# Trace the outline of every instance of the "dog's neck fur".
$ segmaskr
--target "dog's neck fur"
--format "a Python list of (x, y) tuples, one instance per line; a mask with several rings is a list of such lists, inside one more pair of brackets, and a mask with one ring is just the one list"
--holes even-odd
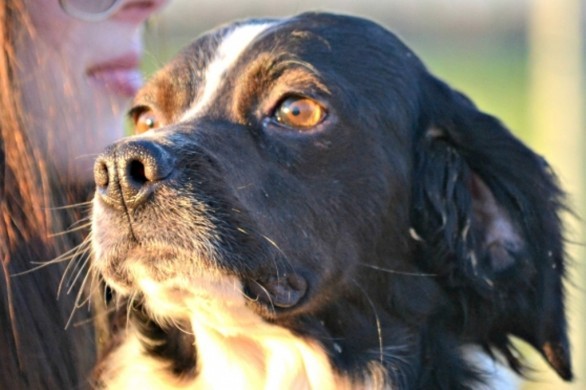
[[(159, 302), (173, 302), (165, 292), (151, 290), (152, 296), (147, 298), (147, 313), (157, 307), (156, 316), (160, 322), (167, 321), (174, 327), (194, 336), (195, 348), (181, 347), (193, 351), (195, 366), (188, 372), (177, 375), (172, 369), (177, 363), (148, 352), (149, 347), (155, 347), (171, 339), (152, 339), (140, 328), (145, 324), (128, 325), (127, 336), (100, 373), (102, 387), (114, 389), (120, 388), (193, 389), (231, 388), (235, 389), (304, 388), (337, 389), (352, 388), (350, 381), (335, 372), (324, 348), (318, 343), (302, 337), (283, 327), (267, 322), (247, 307), (243, 295), (236, 292), (234, 281), (226, 280), (220, 288), (223, 292), (219, 294), (223, 299), (202, 297), (199, 290), (192, 293), (195, 298), (187, 298), (180, 307), (161, 306)], [(183, 310), (182, 316), (189, 327), (185, 330), (175, 319), (159, 318), (159, 314), (166, 310), (176, 316)]]
[[(255, 323), (242, 329), (242, 333), (226, 335), (202, 322), (195, 315), (192, 321), (197, 340), (196, 344), (201, 357), (201, 366), (197, 381), (207, 388), (215, 387), (222, 388), (306, 388), (333, 389), (342, 387), (340, 381), (334, 373), (323, 349), (319, 346), (293, 334), (287, 329), (266, 323), (252, 313), (246, 316)], [(224, 375), (226, 367), (231, 367), (230, 375)]]
[[(368, 340), (358, 337), (356, 325), (372, 322), (361, 320), (361, 309), (365, 303), (355, 302), (356, 297), (331, 305), (313, 322), (301, 327), (314, 335), (306, 337), (295, 332), (296, 326), (268, 322), (248, 306), (239, 280), (225, 275), (210, 273), (198, 277), (190, 275), (191, 284), (181, 280), (155, 283), (147, 277), (139, 265), (134, 265), (133, 274), (141, 275), (139, 284), (144, 297), (141, 309), (131, 311), (123, 343), (112, 353), (99, 370), (100, 387), (111, 389), (126, 388), (159, 389), (194, 389), (233, 388), (237, 389), (280, 388), (363, 389), (408, 388), (419, 380), (409, 368), (419, 356), (418, 337), (401, 331), (401, 327), (392, 327), (391, 333), (378, 319), (386, 323), (384, 307), (374, 307), (364, 315), (376, 317), (378, 326), (373, 326)], [(429, 370), (450, 370), (449, 363), (440, 362)], [(343, 318), (353, 318), (351, 322), (339, 321)], [(466, 364), (460, 360), (453, 364)]]
[[(325, 348), (318, 343), (302, 337), (283, 327), (266, 322), (243, 305), (233, 312), (233, 319), (240, 318), (242, 326), (237, 328), (229, 326), (222, 328), (211, 325), (202, 313), (194, 313), (190, 321), (190, 329), (185, 329), (177, 323), (174, 329), (190, 335), (179, 342), (176, 334), (164, 339), (153, 340), (132, 322), (128, 324), (123, 342), (100, 369), (100, 388), (113, 389), (167, 389), (171, 390), (188, 389), (290, 389), (388, 389), (407, 386), (403, 381), (407, 379), (397, 372), (398, 378), (391, 377), (386, 364), (378, 359), (373, 359), (364, 366), (360, 377), (350, 377), (333, 368)], [(474, 389), (515, 389), (518, 382), (510, 372), (486, 357), (485, 353), (475, 348), (465, 348), (463, 352), (467, 360), (477, 369), (492, 373), (483, 383), (474, 382)], [(172, 359), (181, 359), (180, 353), (174, 354), (172, 358), (167, 359), (147, 351), (150, 347), (170, 343), (190, 344), (181, 346), (181, 350), (190, 352), (195, 365), (179, 375), (172, 369), (177, 363)], [(402, 355), (393, 349), (391, 355), (395, 358)], [(228, 326), (231, 319), (226, 315)], [(195, 340), (195, 345), (191, 345), (190, 340)]]
[(141, 334), (131, 327), (128, 336), (109, 361), (110, 365), (102, 371), (103, 387), (114, 389), (122, 388), (163, 389), (206, 389), (219, 388), (245, 389), (278, 388), (308, 388), (331, 389), (350, 388), (348, 382), (335, 374), (323, 349), (283, 328), (264, 323), (244, 334), (227, 336), (197, 321), (193, 329), (196, 335), (196, 348), (198, 352), (197, 375), (175, 376), (169, 368), (169, 362), (147, 354), (144, 349), (144, 345), (148, 340), (141, 339)]

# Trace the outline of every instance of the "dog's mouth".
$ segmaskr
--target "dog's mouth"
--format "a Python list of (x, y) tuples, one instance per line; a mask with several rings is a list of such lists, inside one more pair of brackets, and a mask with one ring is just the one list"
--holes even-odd
[(196, 253), (188, 253), (168, 245), (164, 250), (159, 242), (153, 249), (143, 245), (129, 244), (123, 252), (118, 247), (115, 255), (105, 247), (102, 248), (103, 257), (97, 259), (99, 270), (106, 282), (119, 296), (140, 296), (153, 302), (148, 305), (153, 313), (169, 317), (177, 317), (177, 313), (185, 312), (190, 306), (197, 307), (202, 303), (207, 304), (214, 301), (223, 301), (240, 302), (264, 318), (272, 320), (281, 315), (285, 315), (304, 305), (309, 296), (310, 282), (301, 272), (292, 271), (256, 270), (252, 272), (234, 269), (222, 269), (217, 266), (217, 262)]
[[(241, 192), (236, 195), (204, 151), (188, 161), (175, 162), (170, 151), (158, 144), (141, 140), (122, 144), (105, 153), (96, 164), (96, 181), (99, 187), (94, 200), (92, 231), (95, 267), (118, 295), (127, 296), (139, 295), (160, 301), (160, 305), (149, 305), (154, 312), (163, 304), (162, 296), (175, 306), (198, 305), (197, 300), (204, 302), (226, 299), (240, 302), (268, 320), (295, 312), (308, 301), (315, 276), (292, 258), (271, 238), (267, 236), (266, 228), (243, 202)], [(174, 164), (183, 166), (171, 175)], [(149, 192), (147, 197), (140, 195), (145, 191)]]

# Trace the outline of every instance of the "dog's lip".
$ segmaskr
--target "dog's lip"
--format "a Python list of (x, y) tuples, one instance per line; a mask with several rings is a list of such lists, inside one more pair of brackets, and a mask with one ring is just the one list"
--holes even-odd
[(133, 97), (138, 91), (143, 83), (143, 78), (139, 68), (140, 56), (138, 52), (130, 52), (123, 55), (92, 65), (87, 69), (86, 73), (89, 79), (108, 92), (113, 94), (120, 95), (124, 97)]
[(289, 309), (299, 305), (307, 294), (308, 290), (308, 283), (306, 279), (298, 273), (289, 273), (279, 276), (272, 276), (264, 280), (251, 280), (246, 285), (246, 292), (253, 300), (261, 302), (274, 308), (285, 309)]

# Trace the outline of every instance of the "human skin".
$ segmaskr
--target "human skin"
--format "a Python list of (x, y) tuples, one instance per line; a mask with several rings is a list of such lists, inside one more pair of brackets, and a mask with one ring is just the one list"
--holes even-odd
[(67, 14), (60, 6), (58, 0), (23, 0), (29, 15), (32, 28), (21, 37), (16, 46), (17, 56), (20, 65), (16, 71), (18, 79), (22, 84), (24, 106), (27, 114), (27, 132), (30, 138), (42, 152), (46, 152), (57, 171), (72, 180), (83, 182), (90, 180), (94, 157), (106, 146), (124, 135), (124, 114), (130, 99), (143, 82), (138, 68), (140, 58), (143, 53), (142, 32), (146, 19), (163, 6), (167, 0), (126, 0), (118, 11), (103, 21), (89, 22), (77, 19)]

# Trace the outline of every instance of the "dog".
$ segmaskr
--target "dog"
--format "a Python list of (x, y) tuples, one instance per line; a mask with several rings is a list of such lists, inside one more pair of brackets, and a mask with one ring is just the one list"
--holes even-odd
[(373, 22), (356, 17), (307, 12), (284, 20), (260, 19), (232, 23), (200, 37), (151, 78), (138, 95), (130, 112), (137, 134), (110, 145), (96, 161), (92, 224), (93, 269), (99, 273), (118, 301), (126, 305), (112, 345), (96, 369), (96, 386), (105, 388), (376, 389), (467, 389), (490, 385), (491, 373), (465, 352), (469, 346), (523, 374), (524, 360), (510, 340), (520, 338), (537, 350), (562, 379), (571, 380), (572, 372), (564, 309), (564, 238), (560, 215), (565, 211), (564, 194), (546, 161), (520, 142), (495, 118), (478, 110), (469, 99), (429, 73), (415, 54), (393, 34)]

